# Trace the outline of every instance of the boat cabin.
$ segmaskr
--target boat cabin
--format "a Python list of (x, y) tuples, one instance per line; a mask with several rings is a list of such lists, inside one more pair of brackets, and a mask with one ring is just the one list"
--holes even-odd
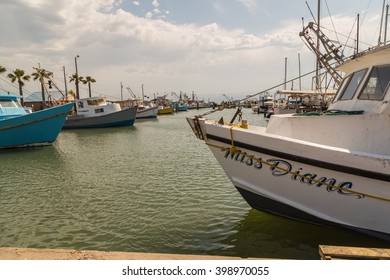
[(390, 94), (387, 94), (389, 90), (390, 74), (390, 44), (385, 46), (372, 49), (357, 55), (356, 58), (346, 62), (337, 68), (346, 74), (332, 103), (329, 107), (329, 110), (358, 111), (364, 111), (364, 114), (378, 114), (382, 113), (389, 114), (390, 110), (389, 104), (390, 98)]
[(21, 98), (21, 96), (11, 95), (0, 95), (0, 120), (3, 119), (9, 118), (26, 114), (28, 113), (25, 110), (20, 104), (17, 98)]
[(81, 115), (85, 117), (91, 117), (113, 113), (121, 110), (120, 104), (114, 103), (108, 101), (107, 102), (105, 97), (104, 96), (101, 96), (97, 97), (93, 97), (81, 99), (78, 99), (76, 102), (77, 115)]
[(390, 95), (389, 91), (390, 77), (390, 45), (385, 45), (359, 54), (354, 58), (340, 65), (338, 69), (345, 73), (344, 77), (332, 102), (329, 106), (327, 111), (321, 112), (317, 115), (272, 115), (265, 132), (303, 141), (346, 149), (350, 151), (359, 151), (359, 153), (376, 154), (390, 156), (389, 144), (390, 138), (387, 133), (390, 129), (389, 117), (390, 113)]

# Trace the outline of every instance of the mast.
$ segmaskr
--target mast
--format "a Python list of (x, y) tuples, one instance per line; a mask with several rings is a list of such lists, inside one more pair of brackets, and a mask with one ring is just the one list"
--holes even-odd
[(356, 39), (357, 37), (356, 42), (356, 54), (360, 53), (359, 52), (359, 28), (360, 20), (360, 16), (358, 13), (357, 18), (357, 32)]
[(382, 28), (383, 22), (383, 18), (385, 6), (385, 0), (383, 0), (382, 14), (381, 17), (380, 28), (379, 32), (378, 45), (382, 44), (381, 43)]
[[(316, 67), (316, 89), (319, 89), (320, 87), (320, 79), (319, 75), (320, 63), (319, 65), (320, 58), (320, 54), (321, 53), (317, 52)], [(318, 29), (320, 29), (321, 28), (320, 23), (320, 18), (321, 0), (318, 0), (318, 8), (317, 21)], [(320, 44), (320, 40), (318, 36), (317, 37), (317, 50), (319, 50)]]
[(299, 90), (300, 90), (302, 89), (301, 84), (301, 66), (300, 53), (298, 53), (298, 59), (299, 73)]
[(64, 77), (65, 89), (65, 97), (67, 103), (68, 101), (68, 93), (67, 86), (66, 77), (65, 66), (63, 66)]
[(284, 85), (284, 90), (286, 90), (286, 86), (287, 76), (287, 56), (285, 59), (285, 70)]
[(389, 8), (389, 4), (387, 4), (386, 7), (386, 15), (385, 20), (384, 35), (384, 42), (386, 45), (387, 37), (387, 28), (388, 22)]

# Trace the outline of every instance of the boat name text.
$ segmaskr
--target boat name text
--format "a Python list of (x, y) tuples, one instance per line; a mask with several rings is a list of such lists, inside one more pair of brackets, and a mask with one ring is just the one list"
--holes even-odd
[(224, 157), (241, 163), (259, 170), (263, 169), (264, 166), (269, 168), (273, 176), (278, 177), (286, 176), (290, 175), (291, 180), (300, 182), (301, 184), (305, 184), (309, 186), (314, 186), (318, 188), (325, 186), (328, 192), (336, 192), (342, 195), (353, 196), (357, 197), (359, 199), (364, 198), (364, 195), (353, 193), (345, 190), (351, 190), (354, 183), (347, 181), (338, 183), (335, 178), (321, 177), (319, 175), (312, 173), (306, 173), (302, 168), (298, 168), (294, 171), (293, 165), (288, 161), (280, 159), (270, 159), (264, 160), (248, 154), (239, 150), (235, 151), (225, 150), (221, 151), (225, 153)]

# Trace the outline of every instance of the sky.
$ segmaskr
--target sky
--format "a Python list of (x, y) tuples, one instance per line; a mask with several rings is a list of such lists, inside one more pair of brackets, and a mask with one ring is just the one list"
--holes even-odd
[[(33, 67), (40, 67), (54, 73), (54, 79), (59, 88), (64, 89), (64, 68), (68, 89), (75, 89), (74, 83), (69, 83), (69, 76), (75, 73), (75, 58), (78, 54), (77, 63), (79, 76), (90, 76), (97, 81), (91, 85), (93, 95), (106, 95), (112, 99), (129, 98), (128, 87), (140, 97), (142, 85), (147, 96), (172, 96), (171, 92), (193, 94), (200, 99), (216, 101), (225, 100), (223, 94), (230, 98), (239, 99), (273, 87), (287, 80), (297, 77), (299, 72), (304, 73), (314, 70), (315, 58), (298, 34), (317, 14), (317, 0), (102, 0), (0, 0), (0, 33), (2, 37), (0, 45), (0, 65), (6, 68), (8, 72), (0, 76), (0, 94), (8, 92), (18, 94), (17, 85), (11, 83), (6, 74), (20, 68), (28, 74), (34, 72)], [(321, 0), (321, 25), (325, 34), (331, 39), (349, 45), (344, 49), (347, 55), (352, 54), (356, 32), (356, 16), (360, 15), (360, 49), (377, 44), (378, 40), (383, 0)], [(40, 91), (39, 82), (31, 80), (25, 84), (25, 96)], [(311, 76), (302, 81), (302, 89), (311, 89)], [(80, 85), (80, 97), (88, 97), (88, 86)], [(288, 73), (285, 77), (285, 64)]]

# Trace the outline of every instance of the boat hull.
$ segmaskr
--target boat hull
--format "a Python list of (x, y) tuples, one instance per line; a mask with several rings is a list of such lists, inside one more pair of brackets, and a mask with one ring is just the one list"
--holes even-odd
[[(318, 145), (268, 134), (265, 128), (248, 129), (238, 128), (206, 121), (198, 126), (204, 139), (215, 157), (231, 181), (251, 207), (263, 211), (321, 225), (343, 227), (384, 239), (390, 241), (390, 221), (387, 216), (390, 211), (390, 199), (388, 195), (390, 176), (388, 172), (389, 160), (376, 158), (352, 153), (347, 150)], [(368, 166), (372, 167), (371, 171)]]
[(10, 118), (0, 121), (0, 149), (49, 145), (55, 141), (64, 124), (67, 115), (73, 108), (73, 103), (69, 103), (61, 106), (54, 107), (39, 111), (16, 117)]
[(97, 128), (110, 127), (131, 126), (134, 124), (136, 116), (137, 107), (132, 107), (130, 108), (126, 108), (116, 112), (104, 115), (92, 117), (85, 117), (82, 115), (68, 116), (63, 127), (64, 129), (83, 128)]
[(159, 109), (158, 111), (158, 115), (168, 114), (172, 114), (174, 112), (174, 108), (172, 107), (167, 107), (169, 108)]
[(157, 118), (158, 108), (159, 107), (150, 107), (152, 108), (140, 109), (138, 110), (136, 115), (136, 119), (144, 119), (153, 118)]

